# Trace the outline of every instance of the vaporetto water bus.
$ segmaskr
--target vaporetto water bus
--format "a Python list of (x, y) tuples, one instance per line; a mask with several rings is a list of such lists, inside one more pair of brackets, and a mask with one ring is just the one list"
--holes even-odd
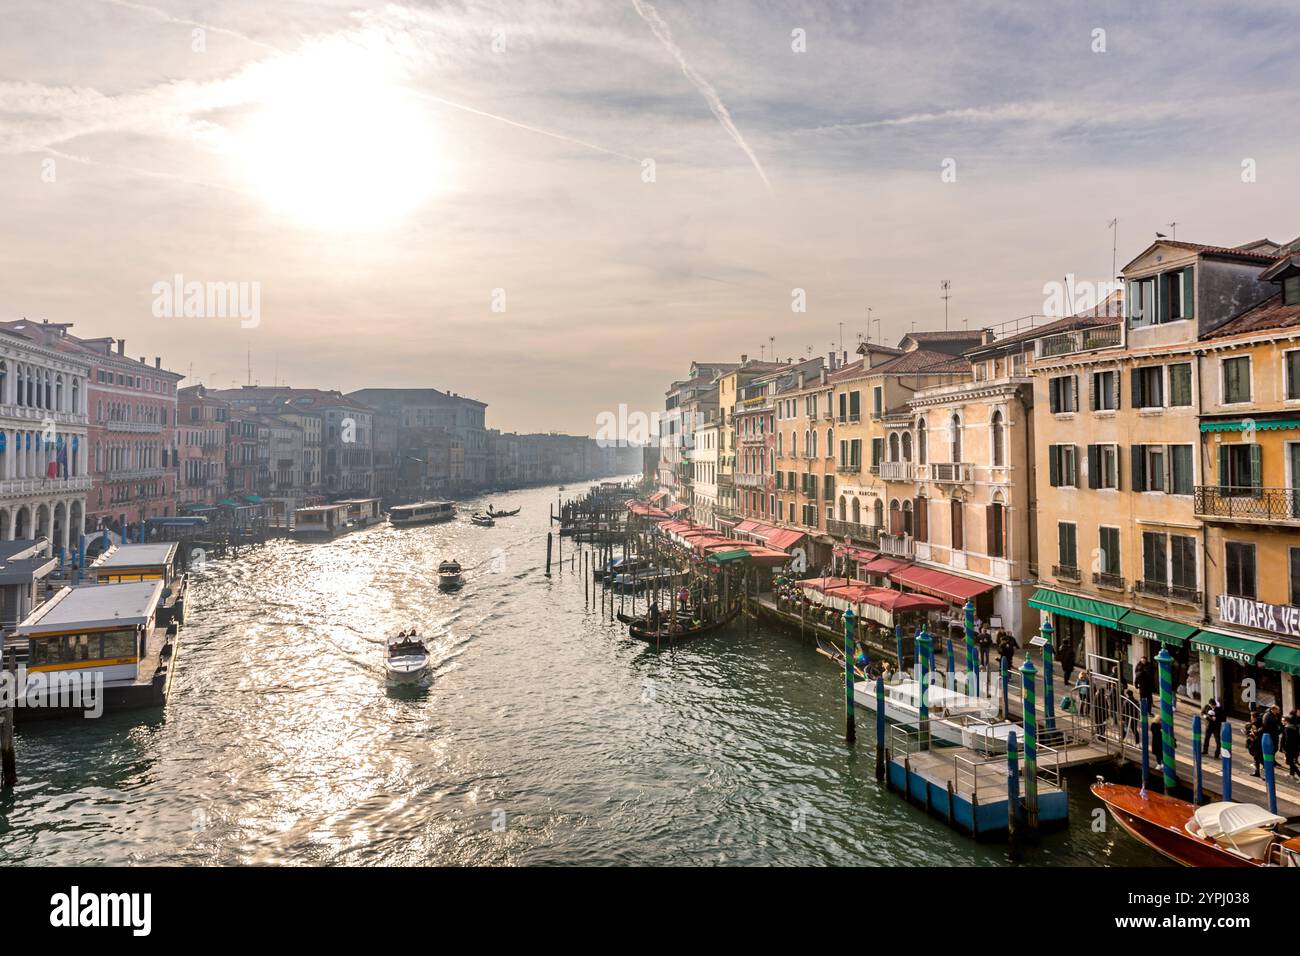
[(381, 507), (381, 500), (377, 498), (339, 500), (337, 504), (347, 506), (347, 519), (350, 529), (355, 530), (380, 522), (383, 518)]
[(109, 584), (161, 580), (164, 586), (158, 605), (157, 626), (165, 627), (174, 620), (179, 624), (184, 623), (184, 604), (188, 577), (177, 569), (178, 542), (169, 543), (114, 545), (97, 557), (87, 569), (87, 573), (96, 584)]
[(300, 539), (330, 539), (351, 530), (348, 519), (348, 504), (340, 503), (310, 506), (297, 509), (294, 513), (293, 537)]
[(452, 520), (457, 515), (453, 502), (437, 502), (427, 501), (391, 507), (388, 512), (388, 518), (391, 525), (399, 527)]
[(15, 656), (26, 669), (26, 679), (18, 689), (18, 719), (88, 714), (101, 705), (104, 711), (163, 706), (169, 695), (174, 674), (179, 631), (175, 623), (166, 628), (157, 627), (158, 606), (165, 586), (162, 578), (128, 583), (87, 585), (61, 588), (51, 599), (34, 611), (5, 638), (6, 650), (18, 644), (26, 653)]

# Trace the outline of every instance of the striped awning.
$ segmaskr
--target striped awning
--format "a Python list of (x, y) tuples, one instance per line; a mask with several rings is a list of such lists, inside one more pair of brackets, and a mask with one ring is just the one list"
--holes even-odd
[(1129, 609), (1103, 601), (1076, 596), (1046, 588), (1038, 588), (1028, 602), (1032, 607), (1118, 630), (1120, 621)]
[(1229, 432), (1253, 430), (1260, 431), (1283, 430), (1291, 430), (1300, 429), (1300, 419), (1262, 419), (1250, 418), (1213, 421), (1204, 421), (1200, 423), (1200, 432)]

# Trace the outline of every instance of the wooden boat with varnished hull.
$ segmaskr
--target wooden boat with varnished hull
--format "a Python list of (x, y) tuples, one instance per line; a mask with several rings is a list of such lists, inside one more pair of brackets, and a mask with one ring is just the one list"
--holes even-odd
[[(1295, 866), (1300, 859), (1300, 838), (1271, 830), (1284, 820), (1254, 805), (1224, 803), (1198, 807), (1192, 803), (1135, 787), (1104, 782), (1100, 778), (1090, 789), (1106, 806), (1113, 817), (1128, 833), (1169, 859), (1188, 867), (1226, 867)], [(1217, 839), (1208, 835), (1201, 821), (1213, 818), (1215, 808), (1244, 809), (1252, 819), (1246, 821), (1262, 825), (1237, 829), (1208, 827), (1219, 835)]]
[(687, 626), (675, 631), (662, 628), (657, 631), (649, 629), (645, 623), (629, 623), (629, 635), (634, 638), (654, 644), (666, 642), (675, 642), (696, 637), (720, 629), (733, 620), (739, 614), (739, 608), (727, 614), (719, 620), (694, 627)]

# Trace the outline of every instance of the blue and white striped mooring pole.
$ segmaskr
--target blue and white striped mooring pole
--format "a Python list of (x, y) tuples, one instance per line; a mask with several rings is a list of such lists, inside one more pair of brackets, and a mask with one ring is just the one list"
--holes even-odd
[(1229, 803), (1232, 799), (1232, 751), (1231, 742), (1232, 734), (1230, 725), (1226, 721), (1220, 730), (1222, 754), (1221, 752), (1222, 766), (1222, 800)]
[(1156, 657), (1159, 673), (1159, 685), (1161, 709), (1161, 729), (1162, 757), (1164, 788), (1166, 795), (1171, 795), (1177, 784), (1175, 760), (1174, 709), (1174, 701), (1172, 681), (1172, 673), (1173, 657), (1163, 645)]

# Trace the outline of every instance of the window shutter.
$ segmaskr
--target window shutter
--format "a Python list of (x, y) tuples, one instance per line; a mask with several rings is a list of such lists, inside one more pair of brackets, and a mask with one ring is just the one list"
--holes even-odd
[(1000, 553), (998, 548), (997, 541), (994, 510), (996, 506), (992, 504), (986, 506), (986, 549), (989, 556), (999, 556)]
[(923, 496), (919, 496), (915, 499), (916, 527), (916, 536), (918, 541), (928, 542), (928, 499)]
[(1228, 449), (1226, 445), (1220, 445), (1218, 449), (1218, 484), (1221, 489), (1228, 487), (1229, 478), (1228, 455)]
[(1071, 478), (1071, 487), (1079, 487), (1079, 459), (1077, 453), (1077, 446), (1071, 445), (1070, 448), (1071, 469), (1072, 473)]
[(1164, 478), (1163, 489), (1166, 494), (1173, 494), (1172, 482), (1173, 474), (1173, 450), (1174, 446), (1167, 445), (1164, 450), (1163, 461), (1163, 476)]
[(1132, 445), (1130, 449), (1132, 472), (1132, 483), (1134, 491), (1142, 491), (1146, 488), (1145, 471), (1145, 460), (1144, 445)]
[(962, 501), (954, 500), (952, 504), (952, 546), (954, 550), (964, 550), (964, 531)]
[(1118, 411), (1122, 406), (1122, 390), (1121, 383), (1122, 373), (1120, 369), (1115, 368), (1112, 382), (1113, 404)]
[(1121, 446), (1117, 444), (1114, 447), (1114, 487), (1117, 491), (1121, 489), (1122, 483), (1121, 479), (1122, 473), (1122, 465)]
[(1142, 407), (1141, 384), (1141, 376), (1136, 368), (1131, 371), (1131, 407), (1138, 408)]
[(1250, 449), (1251, 488), (1257, 491), (1262, 488), (1262, 446), (1256, 443), (1251, 443)]
[(1049, 483), (1051, 487), (1060, 487), (1059, 446), (1049, 446), (1048, 452), (1049, 460)]
[(1071, 404), (1070, 411), (1077, 411), (1079, 408), (1078, 375), (1069, 377), (1071, 392)]
[(1182, 279), (1182, 318), (1189, 319), (1194, 318), (1194, 267), (1188, 267), (1183, 270)]
[(891, 509), (889, 513), (890, 521), (890, 533), (896, 535), (902, 533), (902, 520), (901, 509)]
[(1099, 407), (1097, 391), (1097, 387), (1098, 373), (1090, 373), (1088, 377), (1089, 387), (1089, 409), (1095, 412)]
[(1096, 489), (1100, 487), (1100, 474), (1101, 468), (1100, 461), (1101, 457), (1100, 452), (1100, 446), (1094, 444), (1087, 446), (1087, 453), (1088, 487), (1091, 489)]

